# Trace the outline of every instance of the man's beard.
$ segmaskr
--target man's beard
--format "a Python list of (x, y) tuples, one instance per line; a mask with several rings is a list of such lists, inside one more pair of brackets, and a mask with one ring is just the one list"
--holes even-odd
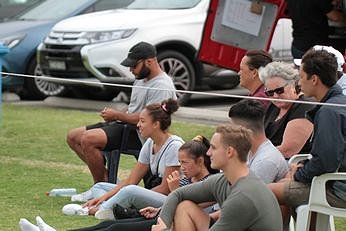
[(136, 77), (136, 79), (140, 80), (141, 79), (147, 78), (150, 74), (151, 72), (149, 68), (144, 65), (143, 65), (140, 72)]

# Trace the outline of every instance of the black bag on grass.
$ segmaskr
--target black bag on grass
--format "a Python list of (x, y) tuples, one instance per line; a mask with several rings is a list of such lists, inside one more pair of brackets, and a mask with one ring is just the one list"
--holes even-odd
[(117, 219), (122, 219), (133, 218), (142, 217), (138, 209), (132, 206), (128, 208), (125, 208), (117, 204), (113, 207), (113, 214), (116, 220)]

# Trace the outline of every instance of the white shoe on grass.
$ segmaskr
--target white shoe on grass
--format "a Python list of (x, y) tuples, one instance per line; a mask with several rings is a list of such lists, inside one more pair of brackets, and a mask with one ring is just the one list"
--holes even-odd
[(40, 231), (38, 226), (35, 225), (30, 222), (26, 219), (25, 218), (21, 218), (19, 222), (19, 226), (21, 231)]
[(115, 220), (114, 213), (113, 215), (113, 210), (109, 209), (99, 209), (95, 214), (95, 218), (102, 220)]
[(92, 191), (90, 190), (87, 191), (79, 194), (73, 195), (71, 197), (71, 201), (74, 202), (86, 202), (92, 199), (93, 199)]
[(55, 229), (44, 222), (42, 218), (39, 216), (37, 216), (36, 219), (36, 221), (40, 231), (56, 231), (56, 229)]
[(86, 207), (83, 208), (81, 205), (77, 204), (66, 204), (62, 209), (62, 213), (66, 215), (76, 215), (85, 216), (89, 214), (89, 209)]

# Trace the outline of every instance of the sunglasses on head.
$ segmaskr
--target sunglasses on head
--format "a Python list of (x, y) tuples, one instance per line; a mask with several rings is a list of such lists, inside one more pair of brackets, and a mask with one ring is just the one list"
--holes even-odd
[(286, 83), (284, 86), (271, 90), (265, 90), (264, 93), (268, 96), (273, 96), (274, 94), (275, 93), (279, 95), (284, 93), (285, 92), (285, 88), (287, 85)]

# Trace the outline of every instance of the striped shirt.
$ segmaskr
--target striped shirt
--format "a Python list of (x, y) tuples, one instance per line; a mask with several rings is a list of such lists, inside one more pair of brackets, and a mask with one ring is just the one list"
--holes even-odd
[[(185, 176), (184, 176), (180, 179), (179, 186), (180, 187), (194, 183), (190, 180), (192, 179), (190, 179)], [(202, 181), (208, 178), (211, 174), (209, 174), (205, 176), (198, 181)]]

